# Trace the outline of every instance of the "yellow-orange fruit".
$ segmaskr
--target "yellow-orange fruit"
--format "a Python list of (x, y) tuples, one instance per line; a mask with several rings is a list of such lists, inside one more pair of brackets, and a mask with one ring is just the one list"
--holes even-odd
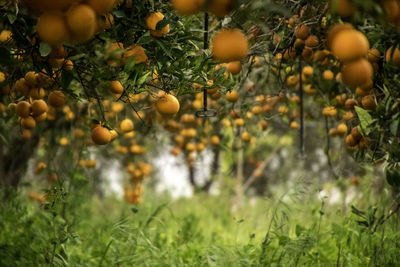
[(385, 9), (388, 21), (394, 23), (398, 23), (400, 18), (400, 5), (399, 1), (395, 0), (383, 0), (385, 1), (381, 1), (384, 8)]
[(62, 66), (64, 70), (71, 71), (73, 70), (74, 65), (72, 61), (70, 60), (66, 60), (64, 61)]
[(174, 9), (179, 13), (183, 15), (193, 15), (201, 11), (202, 7), (204, 3), (204, 0), (171, 0), (171, 3)]
[(243, 132), (241, 136), (242, 141), (245, 142), (249, 142), (251, 141), (251, 137), (250, 133), (246, 132)]
[(35, 10), (42, 11), (47, 11), (64, 10), (74, 3), (78, 1), (76, 0), (26, 0), (22, 1), (24, 2), (29, 6)]
[(119, 81), (112, 81), (109, 86), (109, 90), (114, 94), (123, 94), (121, 93), (125, 90), (124, 89), (122, 85)]
[(219, 145), (220, 141), (219, 137), (215, 135), (210, 138), (210, 143), (215, 146), (218, 145)]
[(25, 76), (25, 80), (27, 84), (31, 87), (32, 87), (36, 86), (38, 81), (37, 76), (35, 72), (29, 71), (31, 72), (27, 72)]
[(302, 72), (304, 76), (309, 77), (313, 75), (313, 67), (311, 66), (307, 66), (303, 67), (303, 68)]
[(307, 38), (310, 34), (310, 30), (308, 26), (304, 24), (301, 25), (296, 27), (295, 31), (295, 35), (298, 39), (299, 38), (303, 40), (306, 40)]
[(331, 106), (330, 106), (323, 108), (322, 113), (325, 116), (329, 116), (333, 117), (337, 115), (337, 111), (335, 107)]
[(26, 101), (22, 101), (18, 103), (15, 108), (15, 111), (18, 116), (22, 118), (28, 117), (31, 111), (31, 105)]
[(359, 141), (362, 137), (362, 136), (358, 129), (358, 126), (356, 126), (352, 128), (351, 133), (351, 134), (356, 142), (360, 142)]
[(34, 117), (34, 118), (36, 122), (37, 123), (41, 122), (47, 119), (47, 112), (45, 112), (39, 115)]
[[(345, 18), (348, 17), (352, 16), (354, 12), (354, 6), (351, 0), (333, 0), (333, 10), (340, 16)], [(332, 0), (331, 1), (332, 3)]]
[(354, 29), (352, 25), (349, 23), (344, 23), (340, 24), (337, 24), (330, 28), (327, 35), (326, 45), (328, 49), (331, 49), (332, 47), (333, 40), (334, 40), (337, 34), (344, 30), (349, 30)]
[(106, 128), (99, 125), (98, 126), (93, 128), (91, 132), (91, 138), (93, 142), (97, 145), (103, 145), (108, 144), (111, 140), (111, 136), (110, 131)]
[(345, 102), (345, 109), (348, 110), (354, 110), (354, 108), (357, 104), (357, 101), (354, 99), (347, 99)]
[(158, 96), (160, 96), (159, 97), (156, 103), (156, 107), (158, 112), (163, 115), (174, 115), (179, 112), (180, 106), (178, 99), (174, 96), (173, 95), (162, 92), (160, 92)]
[(123, 119), (125, 120), (121, 121), (120, 126), (121, 130), (126, 133), (129, 132), (133, 131), (134, 129), (134, 125), (132, 121), (133, 120), (127, 119)]
[(7, 42), (12, 40), (12, 32), (7, 30), (2, 30), (0, 34), (0, 43)]
[(226, 96), (227, 101), (232, 102), (236, 102), (238, 100), (239, 96), (238, 92), (235, 90), (230, 91), (232, 92), (228, 92), (227, 91)]
[(58, 59), (62, 59), (66, 57), (67, 55), (67, 53), (64, 46), (63, 45), (59, 45), (59, 46), (52, 47), (51, 54), (50, 52), (49, 57)]
[(357, 141), (354, 139), (353, 135), (349, 134), (351, 135), (347, 135), (345, 140), (346, 144), (350, 147), (352, 147), (356, 145), (357, 145)]
[(23, 140), (27, 140), (31, 138), (32, 136), (32, 131), (28, 129), (23, 129), (21, 137)]
[(342, 119), (344, 121), (348, 121), (352, 119), (353, 117), (354, 119), (354, 114), (351, 112), (345, 112), (347, 113), (343, 114)]
[(372, 62), (377, 63), (379, 60), (381, 55), (380, 51), (374, 48), (375, 49), (370, 49), (368, 52), (367, 57), (370, 62)]
[(364, 56), (367, 55), (369, 48), (369, 42), (363, 33), (353, 29), (351, 30), (343, 30), (338, 33), (334, 38), (332, 44), (332, 51), (335, 56), (340, 60), (345, 62), (355, 60)]
[(376, 107), (376, 101), (374, 95), (368, 95), (363, 97), (361, 102), (364, 109), (369, 110), (374, 110)]
[(242, 66), (240, 61), (234, 61), (227, 63), (226, 67), (227, 71), (233, 75), (236, 75), (240, 73), (242, 69)]
[(114, 17), (111, 13), (107, 13), (109, 14), (106, 14), (97, 18), (97, 30), (95, 31), (99, 32), (104, 31), (111, 28), (114, 23)]
[(207, 7), (207, 10), (216, 16), (221, 18), (229, 14), (233, 9), (234, 5), (234, 1), (232, 0), (212, 0), (214, 1), (209, 1), (209, 3)]
[(247, 56), (249, 52), (248, 41), (246, 37), (243, 32), (238, 29), (222, 29), (216, 33), (212, 40), (212, 52), (214, 59), (224, 62), (237, 61)]
[(94, 36), (97, 26), (96, 12), (88, 5), (81, 4), (81, 5), (72, 6), (67, 12), (65, 16), (66, 16), (66, 22), (69, 30), (71, 34), (70, 38), (72, 42), (80, 43), (85, 42), (89, 40)]
[(393, 52), (393, 47), (390, 47), (386, 52), (385, 56), (385, 60), (386, 62), (390, 62), (393, 65), (398, 67), (399, 65), (400, 67), (400, 49), (396, 47)]
[(64, 106), (65, 102), (65, 95), (61, 92), (63, 91), (56, 90), (54, 91), (52, 91), (48, 96), (48, 101), (49, 105), (50, 105), (57, 108), (57, 107), (61, 107)]
[(54, 46), (60, 45), (68, 39), (68, 30), (62, 14), (57, 12), (52, 13), (43, 13), (39, 18), (37, 22), (36, 28), (40, 39), (44, 42)]
[(91, 7), (92, 7), (94, 11), (98, 14), (104, 14), (110, 11), (113, 7), (115, 3), (115, 0), (87, 0), (87, 4)]
[(319, 41), (318, 37), (314, 35), (310, 35), (310, 37), (309, 35), (305, 41), (305, 44), (307, 47), (314, 48), (318, 46), (319, 45)]
[(342, 123), (338, 125), (337, 130), (337, 131), (339, 135), (343, 135), (347, 133), (348, 129), (347, 125), (343, 123)]
[(298, 129), (299, 127), (299, 126), (298, 122), (294, 121), (293, 120), (290, 124), (290, 128), (293, 129)]
[(235, 119), (234, 124), (239, 127), (240, 127), (244, 126), (245, 122), (244, 119), (240, 118), (236, 118), (238, 119)]
[(158, 38), (163, 36), (168, 33), (169, 29), (169, 24), (165, 25), (162, 29), (158, 30), (157, 29), (157, 24), (164, 19), (164, 15), (162, 13), (158, 12), (152, 12), (146, 19), (146, 23), (147, 27), (150, 31), (150, 33), (153, 37), (157, 37)]
[(31, 116), (27, 116), (29, 117), (21, 118), (21, 127), (25, 129), (32, 129), (36, 127), (36, 123), (35, 119)]
[(267, 130), (268, 126), (268, 122), (264, 120), (260, 120), (259, 123), (259, 124), (261, 127), (263, 131)]
[(329, 81), (333, 79), (334, 77), (334, 75), (332, 71), (330, 70), (325, 70), (323, 73), (323, 79)]
[(373, 76), (373, 68), (369, 61), (364, 58), (361, 58), (361, 59), (344, 64), (342, 68), (342, 79), (345, 84), (352, 87), (355, 87), (363, 85), (372, 80)]
[(47, 112), (48, 108), (47, 103), (44, 101), (40, 99), (41, 100), (37, 100), (33, 101), (32, 106), (31, 104), (32, 113), (34, 117), (38, 116), (46, 112)]
[(148, 58), (145, 52), (145, 50), (142, 46), (134, 44), (126, 48), (126, 50), (124, 54), (123, 55), (123, 62), (126, 64), (130, 58), (134, 56), (135, 58), (135, 64), (146, 63), (148, 60)]

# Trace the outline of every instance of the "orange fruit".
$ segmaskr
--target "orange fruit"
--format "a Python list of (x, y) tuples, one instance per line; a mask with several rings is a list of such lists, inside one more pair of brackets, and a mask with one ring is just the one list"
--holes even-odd
[(341, 24), (337, 24), (331, 27), (328, 32), (327, 36), (326, 45), (328, 49), (331, 49), (332, 47), (333, 40), (334, 40), (337, 34), (344, 30), (349, 30), (354, 29), (352, 25), (349, 23), (343, 23)]
[(248, 41), (246, 37), (241, 30), (237, 29), (222, 29), (216, 33), (212, 40), (212, 52), (214, 59), (218, 60), (222, 62), (238, 61), (247, 56), (249, 52)]
[(21, 118), (28, 117), (31, 111), (31, 105), (26, 101), (21, 101), (16, 105), (15, 110), (16, 114)]
[(21, 127), (25, 129), (32, 129), (36, 127), (36, 123), (35, 119), (31, 116), (27, 116), (29, 117), (25, 117), (21, 119)]
[(2, 30), (0, 34), (0, 43), (7, 42), (12, 40), (12, 32), (8, 30)]
[(304, 24), (301, 25), (296, 27), (295, 31), (295, 35), (298, 39), (299, 38), (303, 40), (306, 40), (307, 38), (310, 34), (310, 30), (308, 26)]
[(98, 145), (103, 145), (108, 144), (111, 140), (111, 136), (110, 131), (106, 128), (99, 125), (98, 126), (93, 128), (91, 132), (91, 138), (94, 143)]
[(124, 90), (123, 86), (122, 85), (119, 81), (112, 81), (109, 86), (109, 90), (114, 94), (122, 94)]
[(221, 18), (229, 14), (233, 9), (234, 5), (234, 1), (232, 0), (212, 0), (214, 1), (209, 1), (207, 7), (206, 5), (207, 10), (216, 16)]
[(241, 136), (242, 141), (245, 142), (249, 142), (251, 141), (251, 137), (250, 133), (246, 132), (243, 132)]
[(159, 113), (163, 115), (174, 115), (179, 112), (180, 106), (178, 99), (174, 96), (161, 91), (158, 95), (159, 97), (156, 103), (156, 108)]
[(162, 13), (158, 12), (152, 12), (146, 19), (146, 23), (147, 27), (150, 31), (150, 33), (153, 37), (157, 37), (158, 38), (163, 36), (168, 33), (170, 25), (168, 24), (161, 29), (159, 30), (157, 30), (157, 24), (164, 19), (164, 15)]
[(134, 130), (134, 125), (132, 121), (133, 120), (127, 119), (123, 119), (125, 120), (121, 121), (120, 126), (121, 130), (126, 133), (130, 132)]
[(364, 109), (369, 110), (374, 110), (376, 107), (376, 101), (374, 95), (368, 95), (363, 97), (361, 102)]
[(343, 135), (347, 133), (348, 129), (347, 125), (343, 123), (342, 123), (338, 125), (337, 130), (337, 131), (339, 135)]
[(229, 62), (226, 67), (227, 71), (228, 72), (232, 74), (232, 75), (236, 75), (240, 73), (242, 69), (242, 66), (240, 61), (231, 61), (233, 62)]
[(368, 40), (363, 33), (356, 30), (341, 30), (334, 38), (332, 44), (332, 51), (335, 56), (340, 60), (345, 62), (355, 60), (364, 56), (367, 55), (369, 48), (369, 44)]
[(372, 62), (377, 63), (379, 60), (381, 55), (380, 51), (374, 48), (375, 49), (370, 49), (368, 52), (367, 57), (370, 62)]
[(369, 61), (364, 58), (361, 58), (361, 59), (344, 64), (342, 68), (342, 79), (345, 84), (354, 88), (358, 86), (363, 85), (372, 80), (373, 76), (373, 70), (372, 66)]
[(204, 3), (204, 0), (171, 0), (171, 3), (174, 9), (179, 13), (183, 15), (193, 15), (201, 11), (202, 7)]
[(88, 5), (82, 4), (80, 5), (72, 6), (66, 13), (65, 18), (66, 16), (66, 22), (71, 35), (71, 42), (81, 43), (85, 42), (89, 40), (94, 36), (97, 26), (97, 20), (95, 11)]
[(354, 6), (351, 1), (352, 0), (333, 0), (333, 3), (331, 3), (333, 7), (333, 9), (339, 16), (344, 17), (349, 17), (353, 15), (354, 11)]
[(385, 61), (388, 62), (389, 62), (393, 65), (399, 67), (400, 65), (400, 52), (399, 48), (396, 47), (395, 49), (391, 46), (386, 52), (385, 57)]
[(123, 55), (123, 60), (125, 64), (127, 63), (130, 58), (134, 56), (135, 58), (135, 64), (146, 63), (148, 60), (148, 58), (145, 52), (145, 50), (142, 46), (134, 44), (126, 48), (126, 50), (124, 54)]
[(98, 14), (104, 14), (111, 11), (115, 3), (115, 0), (86, 0), (87, 4), (92, 7), (94, 11)]
[(232, 92), (228, 92), (227, 91), (226, 96), (227, 101), (232, 102), (236, 102), (238, 100), (239, 96), (238, 92), (235, 90), (230, 91)]
[(50, 105), (57, 108), (57, 107), (61, 107), (64, 106), (65, 102), (65, 95), (59, 90), (54, 90), (56, 91), (52, 91), (48, 96), (48, 101), (49, 105)]
[(210, 138), (210, 143), (215, 146), (218, 145), (219, 145), (220, 141), (219, 137), (215, 135)]
[(123, 58), (124, 51), (124, 47), (122, 43), (116, 42), (112, 42), (114, 43), (110, 43), (108, 47), (106, 49), (104, 54), (104, 58), (107, 62), (107, 64), (113, 67), (117, 67), (122, 66), (123, 62), (122, 58)]
[(63, 14), (58, 12), (53, 12), (51, 13), (43, 13), (39, 18), (37, 22), (36, 28), (40, 39), (44, 42), (54, 46), (60, 45), (68, 39), (68, 31), (67, 26), (64, 20)]
[(305, 44), (307, 47), (314, 48), (318, 46), (319, 45), (319, 41), (318, 37), (314, 35), (310, 35), (310, 37), (309, 35), (305, 41)]
[(48, 108), (47, 103), (45, 101), (41, 100), (34, 100), (31, 106), (33, 116), (36, 117), (46, 112), (47, 112)]

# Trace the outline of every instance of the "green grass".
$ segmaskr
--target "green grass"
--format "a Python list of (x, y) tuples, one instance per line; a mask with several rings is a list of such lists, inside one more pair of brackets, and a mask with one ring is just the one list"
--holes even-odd
[[(318, 199), (316, 189), (300, 183), (287, 193), (281, 188), (276, 188), (276, 194), (269, 198), (246, 199), (243, 205), (235, 212), (231, 212), (231, 199), (226, 195), (212, 196), (201, 194), (189, 199), (172, 200), (165, 196), (157, 196), (148, 191), (142, 204), (133, 206), (112, 198), (101, 201), (94, 197), (88, 198), (84, 188), (72, 195), (55, 194), (55, 201), (44, 207), (22, 195), (15, 197), (10, 202), (1, 204), (0, 215), (0, 266), (400, 266), (400, 229), (397, 215), (392, 216), (382, 225), (375, 227), (380, 216), (384, 216), (390, 201), (390, 194), (384, 191), (379, 198), (369, 196), (353, 202), (361, 211), (352, 212), (350, 207), (340, 204), (328, 205), (325, 199)], [(382, 207), (375, 212), (373, 204)]]

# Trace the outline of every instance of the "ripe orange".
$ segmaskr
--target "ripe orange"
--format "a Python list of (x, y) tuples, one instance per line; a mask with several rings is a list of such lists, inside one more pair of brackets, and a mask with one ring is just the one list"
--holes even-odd
[(18, 116), (22, 118), (28, 117), (31, 111), (31, 105), (26, 101), (22, 101), (18, 103), (15, 108), (15, 111)]
[(219, 145), (220, 141), (219, 137), (215, 135), (210, 138), (210, 143), (215, 146)]
[(357, 142), (352, 134), (348, 135), (347, 134), (345, 141), (347, 145), (347, 146), (352, 147), (358, 144), (357, 143)]
[(236, 75), (240, 73), (242, 69), (242, 66), (240, 61), (231, 61), (233, 62), (229, 62), (226, 67), (227, 71), (233, 75)]
[(307, 47), (314, 48), (318, 46), (319, 44), (319, 40), (317, 36), (315, 35), (310, 35), (310, 37), (309, 35), (305, 41), (305, 44)]
[(363, 85), (372, 80), (373, 76), (373, 70), (372, 66), (369, 61), (364, 58), (361, 58), (361, 59), (344, 64), (342, 68), (342, 78), (343, 82), (347, 85), (355, 88), (355, 87)]
[(48, 96), (48, 101), (49, 105), (50, 105), (56, 108), (64, 106), (65, 102), (65, 96), (62, 91), (58, 90), (54, 90), (56, 91), (52, 91)]
[(123, 55), (123, 60), (125, 64), (127, 63), (130, 58), (134, 56), (135, 58), (135, 64), (146, 63), (148, 60), (148, 58), (145, 52), (145, 50), (142, 46), (134, 44), (126, 48), (126, 50), (124, 54)]
[(393, 65), (399, 67), (400, 65), (400, 52), (399, 48), (396, 47), (395, 49), (391, 46), (386, 52), (385, 57), (385, 61), (388, 62), (389, 62)]
[(122, 66), (123, 62), (122, 59), (124, 51), (124, 47), (122, 43), (116, 42), (114, 42), (110, 44), (109, 45), (106, 49), (104, 54), (104, 58), (107, 62), (107, 64), (113, 67), (117, 67)]
[(87, 4), (92, 7), (94, 11), (98, 14), (104, 14), (110, 11), (113, 7), (115, 3), (115, 0), (87, 0)]
[[(353, 15), (354, 11), (354, 6), (351, 1), (352, 0), (333, 0), (333, 9), (339, 16), (344, 17), (349, 17)], [(331, 1), (332, 3), (332, 0)]]
[(344, 30), (349, 30), (354, 29), (352, 25), (349, 23), (344, 23), (340, 24), (337, 24), (330, 28), (327, 35), (326, 45), (328, 49), (332, 49), (332, 44), (337, 34)]
[(368, 95), (363, 97), (361, 102), (364, 109), (369, 110), (374, 110), (376, 107), (376, 101), (374, 95)]
[(347, 133), (348, 129), (346, 124), (342, 123), (338, 125), (337, 130), (337, 131), (339, 135), (343, 135)]
[(180, 106), (178, 99), (174, 96), (166, 93), (162, 91), (158, 94), (159, 97), (156, 103), (156, 107), (158, 112), (163, 115), (174, 115), (179, 112)]
[(243, 32), (238, 29), (222, 29), (216, 33), (212, 40), (212, 52), (214, 59), (224, 62), (237, 61), (247, 56), (249, 52), (248, 41), (246, 37)]
[(171, 3), (174, 9), (179, 13), (183, 15), (193, 15), (201, 11), (202, 7), (204, 3), (204, 0), (171, 0)]
[(226, 96), (227, 101), (232, 102), (236, 102), (238, 100), (239, 96), (238, 92), (235, 90), (230, 91), (232, 92), (228, 92), (227, 91)]
[(207, 10), (217, 16), (217, 17), (221, 17), (221, 18), (229, 14), (233, 9), (234, 5), (234, 1), (232, 0), (214, 0), (208, 2)]
[(36, 123), (35, 119), (31, 116), (27, 116), (29, 117), (22, 118), (21, 121), (21, 127), (25, 129), (32, 129), (36, 127)]
[(110, 131), (106, 128), (99, 125), (98, 126), (93, 128), (91, 132), (91, 138), (94, 143), (98, 145), (103, 145), (108, 144), (111, 140), (111, 136)]
[(109, 90), (114, 94), (122, 94), (124, 90), (123, 86), (122, 85), (119, 81), (112, 81), (109, 86)]
[(123, 119), (125, 120), (121, 121), (120, 126), (121, 130), (126, 133), (129, 132), (133, 131), (134, 129), (134, 125), (132, 121), (133, 120), (127, 119)]
[(308, 26), (304, 24), (301, 25), (296, 27), (295, 31), (295, 35), (298, 39), (299, 38), (303, 40), (306, 40), (307, 38), (310, 34), (310, 30)]
[(364, 56), (367, 55), (369, 48), (369, 44), (368, 40), (363, 33), (356, 30), (341, 30), (334, 38), (332, 44), (332, 51), (335, 56), (340, 60), (345, 62), (355, 60)]
[(84, 4), (80, 4), (82, 5), (77, 5), (70, 8), (66, 13), (66, 22), (69, 30), (71, 34), (70, 38), (72, 42), (81, 43), (85, 42), (91, 39), (94, 36), (97, 26), (96, 12), (89, 6)]
[(68, 39), (68, 30), (63, 17), (63, 13), (53, 12), (51, 13), (43, 13), (39, 18), (37, 22), (36, 28), (40, 39), (44, 42), (54, 46), (60, 45)]
[(251, 141), (251, 137), (250, 133), (246, 132), (243, 132), (241, 136), (242, 141), (245, 142), (249, 142)]
[(45, 101), (41, 100), (36, 100), (34, 101), (33, 102), (31, 106), (32, 109), (32, 113), (35, 118), (36, 117), (46, 112), (47, 112), (48, 108), (47, 103)]
[(0, 43), (7, 42), (12, 40), (12, 32), (8, 30), (2, 30), (0, 34)]
[(161, 29), (159, 30), (157, 30), (157, 24), (164, 19), (164, 15), (162, 13), (158, 12), (152, 12), (146, 19), (146, 23), (147, 27), (150, 31), (150, 33), (153, 37), (157, 37), (158, 38), (163, 36), (168, 33), (170, 25), (168, 24)]
[(329, 81), (333, 79), (334, 77), (334, 75), (332, 71), (330, 70), (325, 70), (323, 73), (323, 79)]
[(367, 56), (369, 61), (372, 63), (372, 62), (377, 63), (379, 60), (381, 55), (380, 51), (374, 48), (368, 51), (368, 55)]

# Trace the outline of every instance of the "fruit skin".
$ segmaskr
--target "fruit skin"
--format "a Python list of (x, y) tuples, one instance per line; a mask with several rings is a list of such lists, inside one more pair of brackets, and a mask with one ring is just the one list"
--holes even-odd
[(241, 136), (242, 141), (245, 142), (250, 142), (251, 140), (251, 135), (247, 132), (243, 132)]
[(214, 59), (224, 62), (239, 61), (248, 55), (249, 52), (248, 41), (246, 37), (243, 32), (238, 29), (222, 29), (216, 33), (212, 40), (212, 52)]
[(94, 36), (97, 26), (96, 12), (88, 5), (81, 4), (83, 5), (72, 6), (67, 12), (65, 16), (66, 22), (69, 30), (71, 34), (70, 38), (72, 42), (78, 43), (82, 43), (88, 41)]
[(236, 75), (240, 73), (242, 69), (242, 66), (240, 61), (231, 61), (233, 62), (229, 62), (226, 67), (227, 71), (228, 72), (232, 74), (232, 75)]
[(112, 81), (110, 84), (109, 88), (112, 93), (117, 94), (123, 94), (121, 93), (125, 90), (124, 89), (122, 85), (119, 81)]
[(111, 136), (110, 131), (106, 128), (99, 125), (98, 125), (94, 127), (91, 132), (91, 138), (93, 142), (97, 145), (104, 145), (108, 144), (111, 140)]
[(39, 18), (36, 27), (39, 38), (44, 42), (50, 45), (55, 46), (60, 45), (68, 39), (68, 30), (62, 14), (58, 12), (53, 12), (51, 13), (43, 13)]
[(364, 109), (369, 110), (374, 110), (376, 107), (376, 103), (374, 95), (368, 95), (362, 98), (362, 105)]
[(305, 45), (308, 47), (313, 48), (317, 47), (319, 45), (319, 41), (318, 37), (314, 35), (310, 35), (305, 41)]
[(310, 35), (310, 31), (308, 26), (304, 24), (303, 25), (296, 27), (295, 34), (296, 37), (302, 39), (302, 40), (306, 40), (309, 35)]
[(57, 108), (57, 107), (61, 107), (65, 105), (65, 95), (61, 92), (63, 91), (56, 90), (54, 91), (52, 91), (48, 96), (48, 101), (49, 105), (50, 105)]
[(179, 112), (180, 106), (178, 99), (174, 96), (163, 92), (159, 92), (159, 97), (156, 103), (156, 107), (158, 112), (163, 115), (174, 115)]
[(134, 130), (134, 126), (133, 122), (129, 119), (125, 119), (120, 123), (120, 127), (122, 131), (126, 133), (129, 132), (133, 131)]
[(7, 30), (2, 30), (0, 34), (0, 43), (5, 42), (11, 41), (12, 39), (12, 32)]
[(330, 28), (328, 32), (327, 37), (326, 44), (327, 48), (331, 50), (333, 41), (338, 33), (339, 33), (344, 30), (349, 30), (354, 29), (352, 25), (349, 23), (344, 23), (340, 24), (337, 24)]
[(342, 78), (343, 82), (347, 85), (355, 88), (359, 86), (363, 85), (372, 80), (373, 76), (373, 68), (369, 61), (364, 58), (361, 58), (361, 59), (344, 64), (342, 68)]
[(96, 13), (101, 15), (111, 11), (115, 4), (115, 0), (88, 0), (86, 1), (89, 6), (91, 6)]
[(168, 24), (161, 29), (159, 30), (156, 29), (158, 22), (162, 21), (164, 19), (164, 15), (162, 13), (158, 12), (152, 12), (146, 19), (146, 23), (147, 27), (150, 31), (150, 34), (154, 37), (159, 38), (163, 36), (168, 33), (170, 25)]
[(219, 137), (215, 135), (210, 138), (210, 143), (215, 146), (219, 145), (220, 141)]
[(46, 112), (47, 112), (48, 108), (47, 103), (44, 101), (40, 99), (33, 101), (33, 102), (31, 106), (33, 116), (36, 117)]
[(366, 38), (364, 34), (356, 30), (341, 30), (334, 38), (332, 44), (332, 51), (335, 56), (340, 60), (344, 62), (352, 61), (365, 56), (368, 52), (369, 48), (369, 42), (367, 38)]
[[(354, 6), (351, 1), (352, 0), (333, 0), (334, 4), (333, 8), (339, 16), (346, 18), (352, 16), (354, 12)], [(332, 0), (331, 1), (332, 3)]]
[(229, 14), (233, 9), (234, 5), (234, 1), (232, 0), (213, 0), (212, 2), (211, 0), (207, 7), (207, 10), (216, 16), (221, 18)]
[(204, 3), (204, 0), (171, 0), (171, 3), (174, 9), (179, 13), (183, 15), (193, 15), (201, 11), (202, 7)]
[(36, 127), (36, 123), (35, 119), (31, 116), (26, 117), (21, 119), (21, 124), (22, 128), (27, 129), (32, 129)]
[(235, 103), (233, 102), (236, 102), (238, 100), (239, 96), (238, 92), (235, 90), (230, 91), (232, 92), (228, 92), (227, 91), (226, 96), (227, 101)]
[(21, 101), (16, 105), (15, 110), (16, 113), (19, 117), (24, 118), (29, 116), (31, 109), (31, 105), (26, 101)]
[(135, 64), (146, 63), (148, 62), (148, 58), (143, 47), (139, 45), (132, 45), (128, 47), (127, 47), (125, 52), (123, 55), (123, 63), (126, 64), (131, 57), (134, 56), (135, 58)]
[(393, 46), (386, 51), (385, 57), (385, 61), (390, 63), (395, 66), (398, 67), (400, 66), (400, 49), (396, 47), (393, 53)]

